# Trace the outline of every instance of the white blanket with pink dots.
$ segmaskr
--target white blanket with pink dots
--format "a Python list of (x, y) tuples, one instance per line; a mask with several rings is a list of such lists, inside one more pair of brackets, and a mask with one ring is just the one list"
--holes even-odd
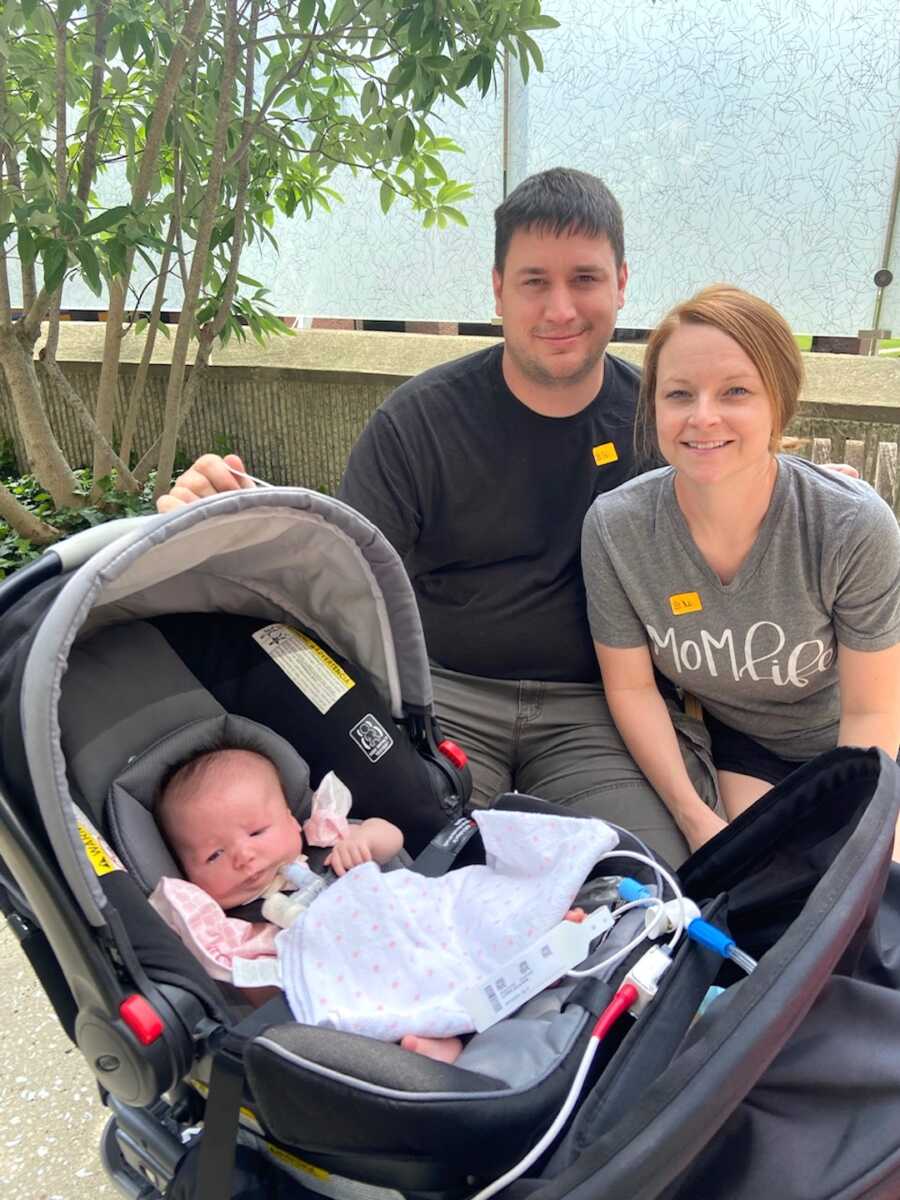
[(384, 873), (372, 862), (353, 869), (323, 892), (300, 918), (276, 938), (283, 984), (293, 1015), (301, 1022), (394, 1041), (406, 1034), (439, 1037), (473, 1031), (473, 1022), (458, 998), (460, 992), (478, 984), (562, 920), (595, 862), (619, 842), (616, 833), (602, 821), (555, 816), (486, 811), (475, 814), (487, 852), (487, 865), (459, 869), (439, 878), (426, 878), (405, 869)]

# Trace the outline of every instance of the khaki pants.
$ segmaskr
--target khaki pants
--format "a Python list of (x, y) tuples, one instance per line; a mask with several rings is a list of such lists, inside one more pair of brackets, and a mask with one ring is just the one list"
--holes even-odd
[[(468, 753), (474, 782), (473, 804), (486, 807), (500, 792), (518, 791), (558, 803), (579, 813), (606, 819), (635, 833), (672, 866), (678, 866), (688, 855), (688, 847), (670, 814), (630, 756), (615, 727), (600, 684), (497, 680), (457, 673), (432, 665), (436, 713), (443, 733), (457, 742)], [(716, 784), (704, 725), (669, 705), (688, 771), (700, 796), (714, 809), (718, 803)]]

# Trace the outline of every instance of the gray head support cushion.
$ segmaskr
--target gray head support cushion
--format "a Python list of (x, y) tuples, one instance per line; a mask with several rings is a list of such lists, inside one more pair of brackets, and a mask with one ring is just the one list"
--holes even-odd
[(301, 821), (310, 816), (312, 795), (307, 764), (287, 741), (266, 727), (248, 719), (226, 714), (191, 722), (160, 740), (142, 753), (133, 757), (110, 787), (107, 804), (110, 834), (116, 850), (140, 886), (149, 894), (163, 876), (181, 878), (181, 871), (169, 851), (155, 822), (152, 811), (161, 783), (174, 767), (206, 751), (229, 747), (254, 751), (270, 759), (277, 768), (290, 810)]

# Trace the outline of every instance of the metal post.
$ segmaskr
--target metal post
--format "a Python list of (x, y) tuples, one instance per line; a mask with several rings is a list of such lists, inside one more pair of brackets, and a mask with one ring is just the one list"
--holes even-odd
[[(876, 352), (878, 339), (890, 336), (890, 331), (880, 329), (885, 289), (893, 280), (891, 263), (900, 199), (900, 141), (898, 141), (894, 176), (880, 269), (875, 273), (874, 282), (877, 289), (872, 324), (873, 328), (868, 353), (872, 354)], [(861, 331), (861, 339), (863, 334), (870, 331)]]
[(505, 200), (508, 194), (510, 158), (510, 55), (508, 49), (504, 49), (503, 56), (502, 126), (501, 173), (502, 199)]

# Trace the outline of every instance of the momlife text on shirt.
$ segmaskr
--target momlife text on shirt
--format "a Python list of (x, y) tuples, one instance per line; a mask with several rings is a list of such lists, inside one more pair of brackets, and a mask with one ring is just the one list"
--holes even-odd
[(731, 628), (726, 628), (718, 639), (707, 629), (700, 629), (698, 637), (677, 639), (675, 628), (671, 626), (661, 635), (650, 623), (645, 626), (655, 657), (668, 658), (678, 675), (703, 670), (713, 677), (729, 674), (737, 684), (745, 679), (770, 681), (778, 687), (806, 688), (814, 675), (826, 672), (834, 661), (834, 648), (817, 638), (800, 642), (786, 653), (787, 637), (782, 627), (774, 621), (760, 620), (749, 627), (741, 643)]

